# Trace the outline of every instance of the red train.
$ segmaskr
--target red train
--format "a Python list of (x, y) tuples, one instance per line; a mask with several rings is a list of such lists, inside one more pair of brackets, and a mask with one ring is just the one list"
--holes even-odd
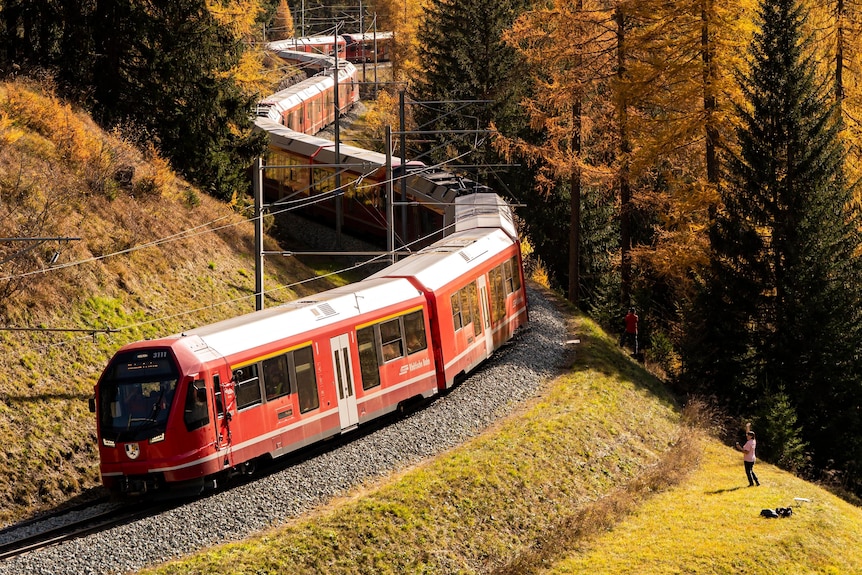
[(393, 32), (379, 32), (375, 33), (367, 33), (345, 34), (341, 36), (346, 41), (345, 52), (345, 57), (350, 61), (356, 63), (367, 62), (371, 63), (376, 62), (385, 62), (390, 60), (390, 55), (392, 46), (393, 36)]
[[(285, 40), (268, 44), (268, 48), (284, 60), (315, 75), (297, 84), (264, 99), (258, 104), (256, 126), (269, 135), (270, 149), (266, 164), (279, 167), (265, 170), (264, 177), (266, 202), (291, 202), (303, 198), (322, 197), (297, 210), (302, 216), (330, 223), (340, 216), (345, 232), (385, 245), (387, 238), (387, 218), (385, 201), (386, 155), (342, 144), (337, 156), (331, 140), (315, 137), (315, 133), (334, 121), (334, 107), (332, 71), (335, 63), (333, 58), (319, 54), (291, 50), (298, 40)], [(397, 243), (415, 248), (426, 246), (442, 236), (441, 230), (451, 221), (451, 207), (456, 196), (489, 190), (468, 178), (412, 161), (402, 169), (396, 156), (392, 161), (397, 199), (401, 200), (401, 185), (403, 181), (407, 203), (395, 211)], [(343, 114), (359, 99), (357, 71), (353, 64), (342, 60), (339, 64), (339, 105)], [(339, 171), (343, 193), (339, 209), (333, 196), (336, 184), (335, 171)], [(391, 38), (391, 33), (378, 33), (378, 37)]]
[(431, 397), (458, 382), (528, 321), (519, 242), (508, 207), (495, 194), (477, 194), (456, 199), (456, 232), (360, 282), (274, 308), (259, 311), (161, 339), (127, 344), (114, 355), (98, 381), (90, 408), (96, 412), (101, 474), (104, 485), (114, 493), (129, 495), (176, 490), (197, 492), (229, 473), (244, 470), (262, 458), (274, 458), (357, 427), (417, 399)]
[(282, 50), (286, 50), (332, 56), (336, 56), (336, 44), (337, 46), (337, 56), (340, 60), (346, 58), (347, 42), (344, 37), (331, 35), (320, 35), (298, 38), (294, 38), (276, 41), (270, 44), (270, 49)]
[[(315, 134), (335, 121), (335, 87), (334, 75), (331, 70), (311, 77), (265, 98), (258, 103), (257, 116), (269, 118), (297, 132), (308, 134)], [(339, 111), (343, 113), (351, 108), (359, 99), (359, 85), (357, 81), (357, 69), (350, 63), (342, 60), (338, 67), (338, 81)]]
[(377, 32), (375, 33), (358, 33), (344, 34), (337, 37), (330, 35), (324, 35), (275, 41), (269, 44), (269, 49), (275, 51), (281, 50), (299, 52), (329, 56), (336, 56), (336, 43), (338, 47), (338, 59), (345, 59), (355, 63), (360, 62), (382, 62), (389, 61), (394, 36), (392, 32)]

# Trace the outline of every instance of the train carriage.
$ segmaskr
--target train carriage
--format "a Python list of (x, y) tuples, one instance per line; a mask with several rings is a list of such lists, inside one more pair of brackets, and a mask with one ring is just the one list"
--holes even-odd
[[(257, 117), (268, 118), (297, 132), (308, 134), (315, 134), (333, 122), (335, 118), (334, 95), (334, 81), (331, 72), (305, 79), (258, 102)], [(356, 77), (357, 72), (352, 64), (345, 62), (339, 68), (338, 79), (339, 109), (342, 114), (359, 100), (359, 89)]]
[(345, 34), (342, 36), (346, 42), (346, 47), (345, 58), (354, 63), (369, 62), (380, 62), (389, 61), (394, 36), (392, 32), (378, 32), (374, 33), (357, 33)]
[(519, 241), (507, 206), (498, 206), (499, 198), (493, 194), (475, 194), (455, 199), (457, 215), (455, 233), (375, 274), (371, 278), (407, 278), (428, 298), (428, 306), (435, 314), (432, 326), (434, 340), (437, 344), (438, 380), (441, 390), (452, 386), (488, 357), (529, 320)]
[(268, 48), (274, 50), (285, 50), (318, 54), (334, 57), (336, 54), (336, 43), (338, 48), (337, 58), (342, 59), (346, 58), (346, 52), (347, 42), (343, 37), (330, 35), (319, 35), (306, 37), (285, 39), (269, 43)]
[[(261, 457), (276, 457), (343, 432), (395, 410), (408, 401), (434, 395), (438, 390), (430, 339), (429, 315), (423, 295), (405, 279), (381, 278), (327, 291), (305, 300), (241, 316), (164, 339), (130, 344), (118, 352), (98, 382), (93, 408), (97, 411), (102, 480), (111, 491), (139, 495), (168, 485), (200, 491), (206, 479), (226, 470), (241, 469)], [(143, 396), (142, 406), (133, 401), (136, 396)]]

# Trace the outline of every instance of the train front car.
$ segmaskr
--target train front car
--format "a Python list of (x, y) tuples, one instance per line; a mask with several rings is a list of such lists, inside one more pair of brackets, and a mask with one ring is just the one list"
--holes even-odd
[(209, 396), (200, 358), (189, 347), (195, 339), (169, 338), (128, 344), (115, 354), (97, 383), (91, 409), (97, 413), (97, 427), (103, 484), (115, 495), (142, 495), (160, 491), (169, 483), (175, 486), (173, 491), (201, 492), (204, 477), (220, 470), (220, 463), (215, 455), (215, 432), (209, 424), (211, 419)]

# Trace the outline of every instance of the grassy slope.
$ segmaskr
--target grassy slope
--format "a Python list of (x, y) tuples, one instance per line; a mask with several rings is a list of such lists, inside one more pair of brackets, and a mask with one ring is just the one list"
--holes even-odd
[[(115, 349), (129, 341), (166, 335), (254, 309), (253, 229), (246, 218), (175, 177), (165, 162), (152, 153), (145, 157), (120, 137), (100, 131), (89, 118), (53, 97), (50, 91), (20, 82), (0, 83), (0, 237), (73, 236), (82, 239), (64, 245), (59, 263), (85, 262), (26, 277), (14, 294), (2, 296), (12, 277), (26, 271), (44, 269), (57, 244), (48, 243), (31, 252), (32, 258), (16, 268), (13, 261), (0, 267), (0, 325), (20, 327), (110, 328), (120, 330), (110, 334), (0, 332), (0, 443), (0, 526), (86, 493), (99, 484), (94, 416), (88, 412), (87, 400), (102, 367)], [(265, 285), (269, 288), (316, 275), (292, 258), (267, 259)], [(267, 306), (324, 287), (321, 282), (277, 291), (268, 296)], [(123, 251), (194, 229), (199, 232), (177, 240), (101, 259), (94, 258)], [(2, 260), (21, 247), (0, 243)], [(133, 174), (130, 183), (121, 183), (123, 174)], [(278, 248), (270, 240), (266, 249)]]
[[(587, 543), (581, 552), (573, 554), (542, 573), (569, 574), (606, 573), (647, 575), (677, 573), (718, 574), (731, 573), (768, 573), (772, 575), (796, 575), (805, 573), (862, 574), (862, 511), (818, 487), (768, 465), (760, 464), (756, 470), (763, 486), (748, 489), (739, 453), (716, 442), (705, 443), (701, 463), (684, 483), (645, 502), (631, 517), (600, 537)], [(759, 515), (762, 508), (794, 506), (794, 515), (787, 519), (762, 519)], [(810, 502), (795, 502), (795, 497), (808, 498)]]
[[(739, 455), (691, 425), (690, 409), (682, 417), (656, 380), (620, 354), (614, 342), (589, 321), (579, 318), (573, 328), (582, 341), (573, 368), (548, 385), (541, 398), (473, 441), (377, 485), (368, 486), (305, 517), (246, 541), (224, 545), (146, 572), (159, 574), (278, 573), (538, 573), (540, 565), (553, 573), (849, 573), (862, 571), (858, 551), (862, 536), (862, 512), (820, 489), (764, 464), (758, 468), (764, 487), (743, 490), (745, 480)], [(812, 499), (792, 519), (760, 520), (760, 508), (791, 505), (795, 496)]]

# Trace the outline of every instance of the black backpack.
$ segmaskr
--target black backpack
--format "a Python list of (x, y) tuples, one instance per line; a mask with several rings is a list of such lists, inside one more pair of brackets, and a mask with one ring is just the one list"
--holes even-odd
[(788, 517), (792, 516), (792, 508), (789, 507), (783, 508), (780, 507), (775, 509), (763, 509), (760, 514), (762, 517), (769, 518), (781, 518)]

